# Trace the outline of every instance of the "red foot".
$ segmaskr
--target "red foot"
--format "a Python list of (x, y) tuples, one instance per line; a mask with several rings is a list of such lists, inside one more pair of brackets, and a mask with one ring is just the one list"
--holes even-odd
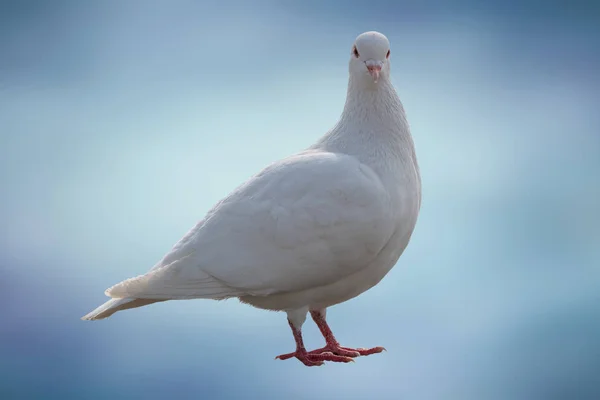
[(296, 343), (296, 351), (292, 353), (289, 353), (277, 356), (276, 359), (284, 360), (295, 357), (305, 365), (308, 366), (317, 366), (322, 365), (324, 361), (341, 362), (345, 363), (354, 361), (352, 358), (344, 356), (336, 355), (330, 352), (324, 352), (317, 354), (309, 354), (306, 350), (304, 346), (300, 329), (296, 328), (290, 320), (287, 320), (293, 333)]
[(340, 346), (338, 342), (334, 336), (325, 319), (325, 315), (324, 311), (314, 310), (310, 311), (312, 317), (325, 339), (327, 344), (323, 347), (309, 352), (309, 354), (321, 354), (325, 352), (329, 352), (335, 355), (350, 357), (364, 356), (379, 353), (380, 353), (386, 349), (382, 347), (376, 347), (368, 349), (360, 348), (355, 349)]
[(350, 348), (339, 346), (339, 344), (329, 344), (319, 349), (313, 350), (308, 353), (310, 355), (314, 354), (318, 354), (331, 353), (335, 355), (347, 357), (352, 357), (365, 356), (373, 354), (380, 353), (386, 349), (382, 347), (376, 347), (368, 349), (362, 348)]
[(318, 366), (323, 365), (324, 361), (339, 362), (347, 363), (350, 362), (355, 362), (351, 357), (339, 355), (336, 355), (331, 352), (327, 352), (315, 353), (298, 350), (292, 353), (283, 354), (274, 358), (278, 359), (283, 360), (289, 359), (295, 357), (305, 365), (308, 366)]

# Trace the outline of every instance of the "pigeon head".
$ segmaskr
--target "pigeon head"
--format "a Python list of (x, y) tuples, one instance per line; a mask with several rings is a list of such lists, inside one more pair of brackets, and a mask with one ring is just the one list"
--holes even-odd
[(367, 81), (372, 84), (376, 84), (380, 80), (388, 80), (390, 73), (390, 44), (386, 36), (378, 32), (372, 31), (360, 34), (356, 39), (352, 47), (350, 61), (349, 65), (350, 75), (355, 78)]

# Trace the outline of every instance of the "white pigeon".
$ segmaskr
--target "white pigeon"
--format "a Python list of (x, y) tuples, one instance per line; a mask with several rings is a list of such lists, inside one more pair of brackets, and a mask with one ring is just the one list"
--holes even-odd
[[(168, 300), (238, 298), (242, 302), (262, 309), (285, 311), (296, 342), (296, 351), (275, 358), (284, 359), (295, 357), (308, 366), (321, 365), (323, 361), (350, 362), (354, 357), (382, 352), (382, 347), (353, 349), (340, 346), (326, 323), (326, 309), (355, 297), (376, 285), (393, 267), (408, 244), (416, 224), (421, 202), (421, 181), (413, 142), (403, 107), (390, 79), (390, 43), (382, 33), (367, 32), (357, 36), (351, 51), (346, 103), (338, 123), (316, 143), (307, 149), (270, 165), (251, 178), (214, 206), (200, 222), (192, 229), (146, 274), (116, 284), (104, 292), (112, 299), (82, 318), (86, 320), (104, 319), (119, 311)], [(301, 330), (309, 311), (327, 341), (325, 347), (309, 352), (304, 347)]]

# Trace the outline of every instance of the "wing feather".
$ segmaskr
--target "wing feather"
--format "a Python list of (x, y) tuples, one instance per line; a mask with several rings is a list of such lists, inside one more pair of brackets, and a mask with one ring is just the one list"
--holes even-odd
[(335, 282), (369, 265), (393, 234), (394, 224), (390, 217), (393, 209), (389, 196), (378, 177), (372, 170), (351, 157), (338, 154), (310, 151), (283, 160), (268, 167), (241, 186), (220, 202), (148, 273), (113, 286), (107, 293), (111, 297), (162, 298), (222, 298), (246, 295), (264, 295), (302, 290)]

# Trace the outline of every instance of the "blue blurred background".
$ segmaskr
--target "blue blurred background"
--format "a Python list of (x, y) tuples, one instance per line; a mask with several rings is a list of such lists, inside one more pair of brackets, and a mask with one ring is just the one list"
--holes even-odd
[[(50, 1), (1, 2), (0, 18), (0, 399), (230, 399), (600, 399), (600, 11), (594, 2), (522, 1), (275, 1), (231, 2), (113, 0), (100, 2)], [(389, 352), (357, 360), (356, 364), (306, 368), (296, 361), (273, 361), (275, 355), (293, 350), (294, 343), (283, 314), (257, 310), (236, 302), (186, 301), (162, 303), (117, 314), (105, 321), (83, 322), (79, 318), (106, 300), (103, 291), (118, 281), (145, 272), (221, 197), (269, 162), (308, 146), (335, 123), (345, 99), (348, 60), (353, 39), (364, 30), (381, 30), (392, 42), (393, 79), (408, 112), (422, 170), (424, 195), (421, 217), (411, 243), (395, 269), (375, 289), (330, 310), (329, 320), (340, 341), (349, 346), (385, 346)], [(307, 346), (320, 347), (323, 341), (313, 323), (304, 325)]]

